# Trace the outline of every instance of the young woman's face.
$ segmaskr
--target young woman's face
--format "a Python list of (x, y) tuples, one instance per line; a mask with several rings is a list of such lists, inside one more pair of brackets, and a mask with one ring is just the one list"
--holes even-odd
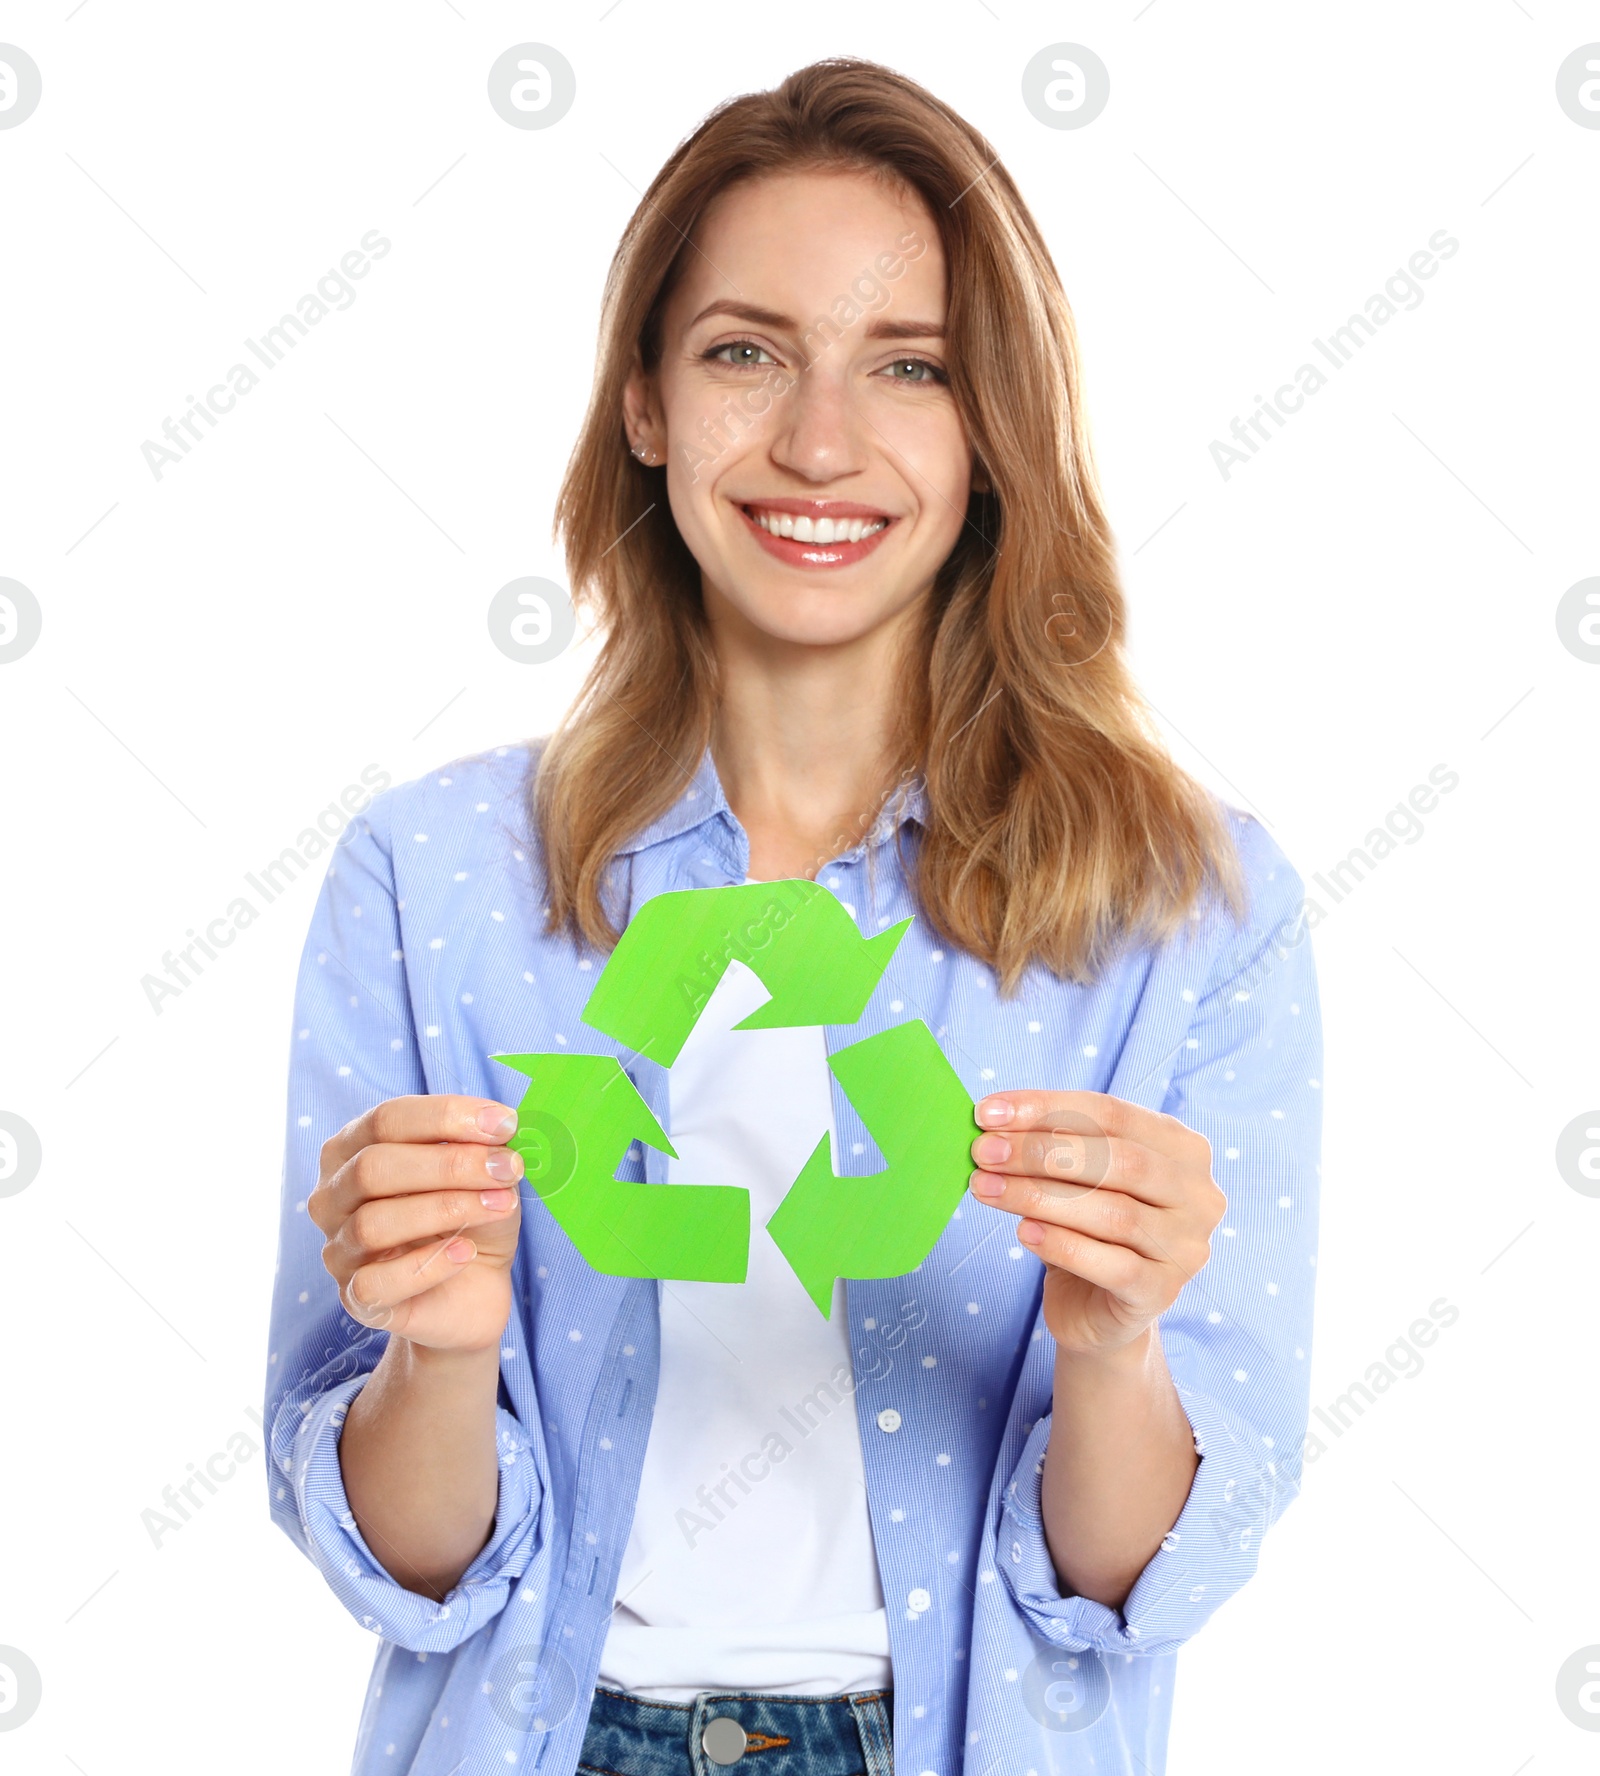
[(945, 262), (935, 223), (922, 203), (862, 174), (806, 173), (758, 178), (726, 190), (707, 212), (664, 313), (661, 360), (654, 377), (636, 376), (626, 395), (629, 438), (666, 460), (666, 494), (677, 525), (699, 566), (712, 620), (735, 621), (777, 641), (823, 646), (849, 643), (894, 620), (924, 596), (961, 533), (972, 483), (972, 456), (947, 380)]

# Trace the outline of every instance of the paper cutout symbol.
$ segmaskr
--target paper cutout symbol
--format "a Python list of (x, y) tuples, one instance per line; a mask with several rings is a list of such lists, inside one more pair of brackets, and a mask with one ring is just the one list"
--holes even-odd
[(972, 1169), (973, 1101), (924, 1021), (911, 1020), (835, 1052), (828, 1064), (887, 1160), (887, 1170), (868, 1176), (834, 1176), (826, 1134), (765, 1226), (825, 1318), (830, 1315), (834, 1278), (884, 1278), (909, 1273), (928, 1255), (965, 1191)]
[[(733, 958), (743, 961), (767, 987), (771, 999), (734, 1027), (740, 1030), (858, 1022), (910, 920), (864, 939), (841, 904), (815, 881), (796, 880), (664, 893), (645, 903), (626, 927), (585, 1008), (583, 1022), (669, 1068)], [(889, 1162), (878, 1175), (835, 1177), (825, 1134), (766, 1227), (824, 1317), (830, 1316), (834, 1278), (880, 1278), (905, 1274), (926, 1258), (964, 1192), (971, 1169), (972, 1101), (924, 1022), (914, 1019), (836, 1052), (828, 1064)], [(743, 1282), (748, 1266), (749, 1192), (738, 1186), (620, 1182), (613, 1173), (635, 1139), (677, 1158), (667, 1136), (615, 1058), (558, 1053), (491, 1056), (530, 1078), (509, 1145), (523, 1155), (527, 1179), (592, 1268), (616, 1276)]]
[(677, 1157), (663, 1129), (614, 1057), (565, 1054), (493, 1056), (531, 1079), (518, 1111), (518, 1130), (506, 1144), (523, 1156), (526, 1177), (591, 1266), (609, 1275), (741, 1283), (746, 1277), (750, 1218), (748, 1191), (735, 1186), (657, 1185), (617, 1180), (612, 1174), (635, 1139)]
[(736, 957), (755, 973), (773, 997), (735, 1027), (742, 1030), (858, 1022), (884, 970), (912, 920), (908, 919), (867, 940), (832, 894), (813, 880), (795, 880), (663, 893), (644, 904), (626, 927), (582, 1014), (583, 1021), (643, 1056), (670, 1068), (731, 960)]

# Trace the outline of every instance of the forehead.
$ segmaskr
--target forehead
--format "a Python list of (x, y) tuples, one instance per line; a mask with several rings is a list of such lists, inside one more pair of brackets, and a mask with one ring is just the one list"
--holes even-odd
[[(921, 196), (892, 182), (861, 172), (833, 170), (772, 174), (740, 181), (717, 196), (700, 220), (664, 316), (668, 330), (681, 331), (708, 303), (729, 299), (781, 312), (804, 324), (849, 294), (857, 278), (876, 278), (891, 292), (894, 305), (941, 324), (945, 313), (945, 266), (937, 226)], [(876, 264), (884, 254), (896, 262), (892, 280)]]

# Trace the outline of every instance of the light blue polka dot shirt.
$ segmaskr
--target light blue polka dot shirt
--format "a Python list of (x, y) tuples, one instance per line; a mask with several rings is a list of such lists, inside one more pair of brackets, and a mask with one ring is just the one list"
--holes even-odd
[[(1051, 1430), (1052, 1343), (1040, 1315), (1042, 1265), (1015, 1242), (1016, 1218), (968, 1197), (915, 1273), (847, 1286), (858, 1423), (893, 1661), (895, 1767), (911, 1776), (1043, 1776), (1047, 1772), (1161, 1776), (1179, 1648), (1254, 1572), (1261, 1537), (1296, 1491), (1307, 1415), (1320, 1131), (1321, 1041), (1316, 982), (1299, 877), (1258, 821), (1229, 809), (1251, 899), (1242, 925), (1211, 908), (1172, 944), (1132, 951), (1087, 989), (1033, 969), (1008, 1001), (985, 966), (913, 923), (857, 1025), (827, 1029), (829, 1052), (914, 1016), (926, 1020), (971, 1095), (1021, 1087), (1101, 1090), (1172, 1114), (1207, 1137), (1228, 1207), (1207, 1263), (1161, 1320), (1162, 1346), (1203, 1457), (1182, 1513), (1119, 1610), (1060, 1591), (1041, 1529), (1039, 1477)], [(524, 807), (529, 749), (518, 744), (470, 758), (376, 796), (335, 847), (304, 948), (295, 1001), (282, 1218), (266, 1378), (270, 1511), (378, 1645), (352, 1766), (357, 1776), (471, 1776), (503, 1769), (572, 1776), (648, 1442), (658, 1368), (658, 1283), (595, 1274), (528, 1188), (501, 1358), (498, 1509), (490, 1539), (442, 1603), (391, 1579), (353, 1521), (338, 1466), (339, 1427), (388, 1340), (345, 1315), (307, 1208), (324, 1140), (380, 1100), (407, 1093), (469, 1093), (516, 1103), (526, 1080), (487, 1058), (495, 1052), (615, 1052), (658, 1118), (666, 1115), (666, 1075), (579, 1021), (605, 958), (543, 933), (539, 859)], [(629, 914), (659, 892), (744, 882), (749, 848), (707, 756), (673, 807), (624, 847), (612, 874)], [(869, 933), (914, 914), (895, 841), (914, 847), (923, 800), (915, 785), (817, 876)], [(866, 1128), (835, 1084), (836, 1166), (863, 1174), (881, 1166)], [(660, 1182), (666, 1157), (646, 1148), (629, 1175)]]

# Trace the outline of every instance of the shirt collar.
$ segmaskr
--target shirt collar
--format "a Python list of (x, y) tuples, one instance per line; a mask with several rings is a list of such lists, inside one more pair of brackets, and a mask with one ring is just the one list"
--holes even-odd
[(873, 848), (892, 840), (907, 821), (913, 821), (919, 826), (925, 826), (927, 817), (927, 795), (924, 781), (919, 771), (901, 779), (886, 796), (865, 841), (844, 855), (854, 855), (863, 849)]
[(709, 752), (707, 748), (694, 774), (683, 786), (676, 800), (655, 820), (639, 830), (617, 848), (619, 854), (628, 855), (674, 838), (720, 815), (726, 815), (730, 823), (733, 818)]
[[(727, 800), (708, 747), (692, 777), (684, 785), (677, 799), (655, 820), (639, 830), (617, 848), (619, 855), (630, 855), (675, 838), (720, 817), (731, 833), (743, 838), (743, 832)], [(840, 853), (840, 858), (852, 857), (891, 840), (906, 821), (926, 824), (927, 796), (922, 776), (918, 773), (901, 780), (887, 796), (864, 840)]]

